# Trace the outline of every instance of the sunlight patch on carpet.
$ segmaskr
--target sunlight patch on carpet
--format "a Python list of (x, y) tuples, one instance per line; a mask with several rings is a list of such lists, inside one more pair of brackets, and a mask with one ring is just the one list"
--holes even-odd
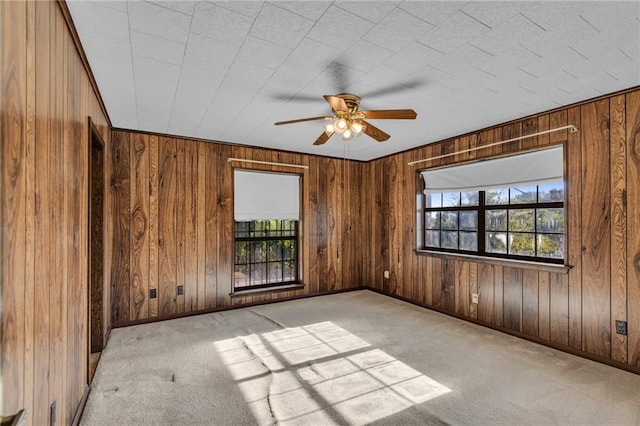
[(330, 321), (298, 327), (286, 328), (266, 333), (242, 336), (215, 342), (214, 346), (236, 382), (252, 412), (259, 424), (328, 424), (347, 423), (357, 425), (370, 423), (394, 415), (416, 404), (420, 404), (450, 392), (450, 389), (372, 345)]

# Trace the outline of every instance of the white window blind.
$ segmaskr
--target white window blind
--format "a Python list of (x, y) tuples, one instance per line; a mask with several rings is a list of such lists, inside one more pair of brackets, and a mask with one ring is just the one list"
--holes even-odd
[(425, 192), (465, 192), (485, 190), (495, 188), (502, 188), (559, 182), (563, 181), (563, 146), (529, 152), (522, 154), (431, 170), (424, 170), (422, 174), (425, 184)]
[(241, 170), (234, 170), (234, 217), (236, 221), (266, 220), (270, 219), (279, 220), (299, 220), (299, 176), (294, 174), (271, 173)]

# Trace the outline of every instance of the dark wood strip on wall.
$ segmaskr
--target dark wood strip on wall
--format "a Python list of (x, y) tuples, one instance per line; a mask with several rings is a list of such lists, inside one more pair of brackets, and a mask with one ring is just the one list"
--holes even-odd
[[(53, 119), (51, 113), (50, 81), (49, 68), (42, 63), (49, 64), (51, 59), (51, 39), (49, 35), (52, 9), (36, 4), (35, 13), (36, 17), (35, 52), (35, 90), (37, 94), (35, 109), (36, 125), (34, 138), (36, 142), (35, 176), (36, 210), (36, 236), (34, 285), (40, 294), (34, 301), (33, 311), (40, 313), (35, 316), (33, 361), (34, 369), (34, 379), (32, 383), (24, 383), (25, 393), (33, 393), (31, 416), (33, 424), (46, 424), (48, 417), (48, 411), (34, 407), (47, 407), (49, 403), (49, 392), (50, 338), (48, 330), (50, 314), (50, 293), (58, 290), (48, 285), (40, 285), (36, 283), (45, 283), (50, 276), (50, 272), (54, 266), (51, 261), (50, 238), (52, 226), (51, 197), (55, 196), (50, 189), (50, 145), (56, 142), (49, 139), (50, 123)], [(30, 407), (25, 402), (24, 407)]]
[(550, 273), (546, 271), (539, 271), (538, 274), (538, 337), (545, 340), (550, 340)]
[[(527, 269), (523, 271), (522, 302), (522, 332), (531, 336), (538, 337), (539, 317), (539, 272), (534, 270)], [(544, 270), (540, 273), (544, 274)]]
[(611, 309), (610, 290), (610, 199), (609, 126), (609, 99), (600, 101), (591, 103), (582, 107), (582, 141), (583, 145), (582, 160), (582, 200), (583, 204), (581, 224), (582, 246), (582, 271), (583, 351), (610, 358), (611, 346), (610, 313)]
[(627, 275), (628, 341), (628, 363), (633, 366), (640, 367), (640, 214), (637, 214), (640, 210), (640, 90), (626, 95), (626, 119), (627, 129), (626, 134), (627, 180), (627, 190), (626, 205), (627, 211), (636, 213), (628, 215), (626, 239), (627, 245)]
[[(152, 318), (158, 316), (159, 305), (158, 304), (159, 262), (158, 231), (158, 159), (159, 137), (153, 135), (149, 137), (149, 215), (148, 219), (149, 225), (149, 266), (148, 270), (149, 294), (146, 295), (149, 301), (148, 317)], [(153, 289), (156, 293), (156, 297), (151, 298), (150, 294)]]
[(113, 225), (113, 241), (119, 244), (114, 244), (113, 257), (111, 263), (111, 308), (112, 322), (127, 322), (130, 318), (130, 258), (131, 254), (130, 247), (130, 216), (129, 212), (130, 194), (130, 145), (129, 134), (116, 134), (112, 141), (111, 170), (110, 185), (112, 205), (111, 209)]
[[(1, 360), (16, 360), (11, 364), (3, 363), (3, 386), (16, 391), (4, 396), (4, 404), (9, 407), (21, 407), (25, 400), (24, 376), (25, 352), (24, 332), (25, 320), (25, 303), (24, 296), (25, 277), (26, 239), (24, 216), (26, 197), (26, 133), (26, 65), (27, 57), (25, 37), (16, 37), (15, 41), (4, 36), (1, 40), (2, 91), (1, 106), (2, 111), (0, 133), (2, 141), (1, 151), (2, 155), (2, 197), (0, 208), (2, 212), (2, 288), (2, 317), (1, 332), (3, 343), (0, 353)], [(2, 10), (0, 20), (3, 28), (21, 28), (16, 25), (22, 22), (26, 23), (27, 15), (26, 3), (1, 4)]]
[(177, 273), (177, 255), (178, 251), (176, 230), (177, 200), (178, 187), (177, 182), (177, 147), (175, 139), (162, 137), (159, 139), (158, 160), (158, 271), (158, 313), (159, 317), (171, 316), (177, 312), (177, 285), (176, 281)]
[(626, 138), (625, 95), (620, 95), (611, 99), (610, 106), (610, 143), (611, 185), (610, 190), (611, 202), (611, 323), (610, 327), (612, 331), (611, 346), (611, 358), (616, 361), (626, 363), (628, 352), (626, 335), (615, 333), (615, 327), (616, 321), (627, 321), (627, 284), (626, 239), (627, 231), (626, 222), (627, 218), (626, 201), (626, 150), (625, 144)]
[(504, 327), (516, 331), (522, 331), (522, 316), (523, 274), (523, 270), (519, 268), (508, 267), (504, 267), (503, 273), (504, 281), (503, 296), (504, 316)]
[[(565, 244), (565, 262), (572, 267), (569, 271), (569, 344), (573, 349), (582, 350), (582, 234), (580, 229), (582, 217), (582, 131), (573, 133), (569, 133), (568, 140), (565, 145), (565, 203), (566, 207), (565, 218), (565, 228), (567, 232)], [(569, 109), (565, 114), (552, 114), (551, 119), (552, 126), (562, 123), (575, 125), (578, 129), (582, 129), (581, 108), (577, 107)]]
[(130, 193), (131, 225), (130, 234), (131, 239), (130, 274), (131, 279), (130, 298), (130, 318), (133, 320), (148, 316), (148, 300), (149, 276), (148, 272), (149, 266), (149, 184), (142, 184), (149, 181), (149, 157), (148, 136), (140, 134), (132, 134), (130, 138), (130, 161), (132, 175)]
[(216, 186), (217, 190), (217, 195), (215, 203), (217, 223), (216, 281), (217, 285), (216, 303), (218, 307), (230, 305), (229, 293), (232, 291), (233, 261), (235, 251), (233, 243), (233, 189), (232, 170), (226, 160), (231, 156), (231, 147), (227, 145), (218, 147), (216, 157), (218, 166), (216, 174), (217, 178)]

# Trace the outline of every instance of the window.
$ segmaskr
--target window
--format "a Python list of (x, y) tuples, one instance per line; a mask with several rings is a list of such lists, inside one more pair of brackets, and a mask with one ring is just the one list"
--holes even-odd
[(258, 220), (254, 221), (235, 221), (235, 289), (268, 287), (275, 284), (298, 283), (298, 221), (290, 220)]
[[(424, 231), (424, 248), (432, 250), (557, 263), (564, 263), (564, 187), (562, 173), (562, 149), (554, 148), (548, 150), (482, 162), (422, 172), (425, 182)], [(518, 177), (524, 184), (513, 183), (515, 175), (522, 167), (530, 171), (527, 175)], [(543, 172), (535, 171), (536, 161), (542, 161)], [(491, 183), (483, 187), (483, 174), (489, 177)], [(502, 180), (510, 183), (503, 186), (494, 186)], [(505, 169), (510, 170), (505, 176), (499, 177)], [(506, 162), (522, 162), (521, 166)]]
[(262, 172), (243, 170), (234, 170), (234, 215), (235, 219), (234, 234), (235, 253), (234, 260), (234, 291), (268, 287), (299, 282), (299, 190), (300, 175)]
[(424, 242), (425, 248), (501, 257), (508, 257), (562, 263), (564, 256), (564, 211), (563, 206), (564, 192), (562, 183), (495, 189), (484, 191), (449, 193), (431, 193), (426, 197)]

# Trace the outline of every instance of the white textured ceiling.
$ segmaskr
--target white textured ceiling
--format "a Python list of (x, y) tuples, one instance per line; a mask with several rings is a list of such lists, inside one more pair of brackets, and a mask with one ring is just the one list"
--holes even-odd
[[(640, 2), (552, 2), (312, 1), (217, 1), (213, 2), (73, 1), (67, 3), (114, 127), (363, 160), (371, 159), (640, 84)], [(371, 120), (392, 137), (382, 144), (364, 135), (345, 144), (337, 134), (321, 147), (311, 145), (322, 130), (322, 120), (274, 127), (276, 121), (331, 114), (321, 95), (349, 92), (362, 96), (361, 109), (414, 108), (417, 120)]]

